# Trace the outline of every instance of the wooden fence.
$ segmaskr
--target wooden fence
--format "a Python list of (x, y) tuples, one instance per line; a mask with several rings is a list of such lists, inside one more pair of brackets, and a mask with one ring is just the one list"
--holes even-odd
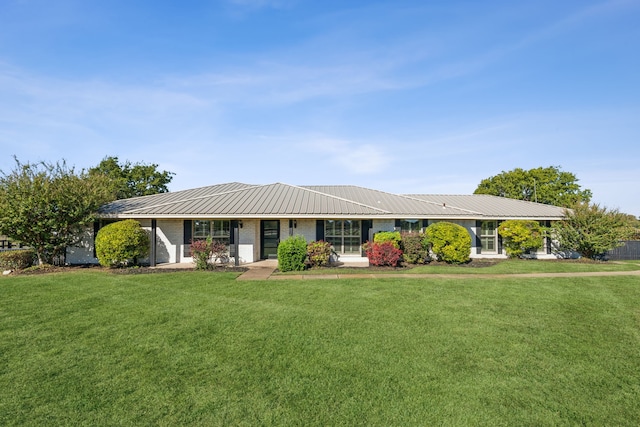
[(608, 252), (606, 256), (609, 260), (640, 260), (640, 241), (625, 241), (623, 246), (614, 249)]

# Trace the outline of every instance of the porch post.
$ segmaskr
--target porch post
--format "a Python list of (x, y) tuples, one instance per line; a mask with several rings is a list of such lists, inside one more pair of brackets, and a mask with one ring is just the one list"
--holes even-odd
[(151, 239), (150, 258), (150, 266), (155, 268), (156, 264), (156, 247), (157, 225), (157, 220), (152, 218), (151, 223), (151, 236), (150, 241)]
[(234, 260), (234, 264), (237, 268), (240, 264), (239, 249), (239, 225), (238, 221), (236, 221), (233, 228), (234, 238), (234, 249), (235, 255)]

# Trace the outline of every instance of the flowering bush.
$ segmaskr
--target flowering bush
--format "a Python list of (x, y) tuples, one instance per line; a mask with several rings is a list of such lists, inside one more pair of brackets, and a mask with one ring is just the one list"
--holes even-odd
[(365, 251), (370, 264), (376, 266), (390, 266), (397, 267), (401, 260), (403, 252), (395, 246), (393, 241), (387, 241), (382, 243), (365, 243)]
[(210, 242), (209, 243), (210, 238), (206, 240), (196, 240), (191, 242), (191, 249), (192, 255), (196, 270), (206, 270), (208, 267), (212, 252)]
[(227, 257), (227, 247), (222, 241), (213, 240), (210, 236), (205, 240), (196, 240), (191, 242), (191, 249), (194, 262), (196, 265), (196, 270), (205, 270), (209, 268), (212, 258), (214, 263), (225, 260)]

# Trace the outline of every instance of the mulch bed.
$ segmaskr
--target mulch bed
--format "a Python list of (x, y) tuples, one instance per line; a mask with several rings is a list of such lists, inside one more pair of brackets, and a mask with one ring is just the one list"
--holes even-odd
[[(13, 270), (10, 275), (35, 275), (57, 273), (78, 271), (87, 269), (96, 270), (102, 270), (114, 274), (155, 274), (160, 273), (183, 272), (195, 271), (195, 266), (193, 269), (183, 268), (154, 268), (143, 266), (139, 266), (124, 268), (108, 268), (92, 264), (84, 265), (60, 266), (48, 265), (31, 267), (24, 270)], [(219, 265), (211, 268), (206, 271), (215, 272), (244, 272), (249, 269), (246, 267), (240, 267)]]

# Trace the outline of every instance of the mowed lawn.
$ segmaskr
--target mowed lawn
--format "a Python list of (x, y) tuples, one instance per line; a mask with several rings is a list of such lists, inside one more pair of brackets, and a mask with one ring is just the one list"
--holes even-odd
[(382, 426), (431, 425), (640, 425), (640, 276), (554, 278), (459, 278), (451, 279), (399, 278), (238, 282), (234, 273), (193, 272), (126, 275), (84, 270), (69, 273), (0, 278), (0, 425), (378, 425)]

